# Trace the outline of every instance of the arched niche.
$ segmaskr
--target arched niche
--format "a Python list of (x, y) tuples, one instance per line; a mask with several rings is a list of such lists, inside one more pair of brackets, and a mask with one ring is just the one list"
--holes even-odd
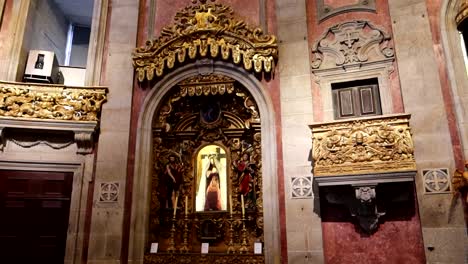
[(202, 63), (198, 62), (188, 64), (173, 71), (157, 82), (144, 101), (138, 122), (135, 157), (135, 169), (134, 174), (130, 235), (129, 262), (134, 263), (142, 263), (145, 251), (149, 245), (149, 230), (152, 168), (153, 127), (153, 121), (158, 108), (169, 91), (180, 82), (188, 78), (201, 74), (220, 74), (231, 78), (238, 82), (249, 91), (256, 103), (262, 120), (260, 131), (261, 135), (261, 152), (263, 183), (262, 187), (263, 197), (264, 253), (266, 263), (273, 263), (280, 258), (280, 233), (277, 186), (278, 182), (277, 166), (276, 161), (281, 158), (277, 157), (275, 115), (271, 99), (259, 80), (253, 75), (240, 67), (226, 62), (209, 60)]
[[(468, 155), (468, 133), (466, 133), (468, 127), (468, 123), (465, 112), (464, 107), (468, 102), (468, 94), (465, 89), (468, 85), (468, 80), (467, 76), (468, 68), (467, 61), (465, 61), (466, 55), (463, 50), (463, 45), (464, 45), (462, 35), (457, 27), (456, 20), (457, 16), (461, 13), (464, 0), (444, 0), (441, 4), (439, 21), (440, 39), (445, 57), (446, 71), (455, 107), (456, 116), (459, 123), (458, 125), (462, 142), (464, 155)], [(464, 41), (468, 41), (466, 38)]]

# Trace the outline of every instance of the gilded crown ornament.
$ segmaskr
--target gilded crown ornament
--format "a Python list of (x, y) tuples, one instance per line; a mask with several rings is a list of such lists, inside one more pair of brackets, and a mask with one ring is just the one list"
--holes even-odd
[(187, 61), (209, 57), (230, 60), (236, 64), (240, 64), (247, 70), (253, 70), (258, 73), (263, 71), (268, 72), (273, 71), (278, 57), (278, 49), (276, 36), (267, 35), (259, 28), (252, 28), (243, 21), (235, 17), (232, 7), (217, 3), (211, 0), (193, 0), (194, 5), (185, 7), (175, 15), (173, 24), (162, 29), (160, 37), (146, 42), (146, 46), (137, 48), (133, 55), (133, 64), (136, 70), (139, 81), (151, 80), (156, 76), (162, 76), (165, 69), (172, 69), (177, 63), (183, 63)]

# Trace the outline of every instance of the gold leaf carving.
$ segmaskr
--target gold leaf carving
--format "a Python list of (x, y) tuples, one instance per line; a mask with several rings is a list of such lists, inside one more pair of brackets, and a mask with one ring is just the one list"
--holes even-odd
[(373, 173), (407, 171), (415, 170), (416, 166), (413, 153), (414, 149), (409, 124), (409, 115), (401, 115), (399, 116), (381, 116), (376, 118), (345, 121), (340, 121), (327, 124), (318, 124), (310, 126), (313, 134), (313, 145), (312, 154), (314, 162), (314, 174), (317, 176), (330, 176)]
[(231, 58), (234, 63), (241, 63), (246, 70), (271, 72), (274, 68), (278, 55), (278, 49), (276, 37), (272, 35), (267, 35), (259, 28), (252, 28), (243, 21), (234, 17), (232, 7), (217, 3), (209, 3), (200, 0), (198, 5), (188, 6), (176, 14), (173, 24), (162, 29), (160, 38), (145, 42), (147, 46), (136, 48), (133, 57), (133, 64), (136, 69), (138, 78), (140, 82), (145, 79), (152, 80), (155, 76), (161, 76), (166, 68), (172, 69), (177, 62), (183, 63), (188, 59), (195, 59), (209, 57), (215, 58), (220, 56), (224, 61)]
[(205, 96), (218, 94), (222, 95), (226, 93), (228, 94), (232, 94), (234, 90), (234, 79), (228, 77), (223, 75), (214, 75), (201, 75), (186, 79), (178, 84), (180, 87), (180, 94), (182, 97), (189, 96), (199, 96), (203, 95)]
[(210, 264), (250, 264), (256, 264), (265, 263), (265, 259), (263, 255), (227, 255), (219, 254), (213, 255), (191, 254), (169, 254), (159, 253), (157, 254), (149, 254), (145, 255), (144, 263), (149, 264), (164, 264), (171, 263), (175, 264), (180, 263), (187, 263)]
[(455, 23), (456, 21), (457, 26), (461, 26), (462, 22), (465, 21), (466, 18), (468, 18), (468, 0), (462, 0), (464, 1), (460, 1), (460, 4), (458, 13), (455, 18)]
[(55, 85), (45, 85), (25, 83), (20, 83), (0, 82), (0, 116), (9, 117), (46, 119), (78, 121), (98, 121), (102, 105), (106, 100), (107, 88), (101, 87), (82, 87), (78, 88)]

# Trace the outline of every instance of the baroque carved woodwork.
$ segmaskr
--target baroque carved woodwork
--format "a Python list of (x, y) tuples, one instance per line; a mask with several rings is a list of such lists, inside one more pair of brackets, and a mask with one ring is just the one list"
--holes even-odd
[(249, 254), (254, 242), (263, 242), (263, 210), (260, 117), (257, 105), (249, 92), (239, 83), (228, 77), (220, 75), (199, 75), (183, 80), (169, 91), (157, 110), (153, 126), (153, 171), (151, 187), (149, 242), (159, 242), (159, 252), (173, 254), (146, 254), (144, 263), (172, 263), (169, 259), (176, 259), (174, 263), (202, 263), (206, 260), (215, 263), (210, 256), (202, 256), (193, 253), (199, 253), (202, 241), (210, 243), (209, 253), (226, 253), (235, 254), (224, 263), (263, 263), (263, 255), (247, 257), (238, 254)]
[(0, 116), (4, 117), (21, 118), (30, 118), (60, 120), (81, 121), (97, 121), (101, 110), (102, 105), (106, 100), (107, 89), (103, 87), (76, 88), (56, 85), (42, 85), (26, 83), (22, 83), (0, 82)]
[(468, 0), (462, 0), (461, 2), (460, 0), (460, 4), (459, 8), (458, 13), (455, 18), (455, 23), (456, 21), (457, 26), (461, 26), (461, 25), (468, 17)]
[[(107, 87), (69, 87), (61, 85), (38, 84), (6, 82), (0, 81), (0, 150), (4, 149), (8, 139), (19, 146), (28, 148), (43, 144), (55, 149), (65, 148), (73, 142), (77, 144), (77, 154), (92, 154), (94, 143), (94, 135), (98, 128), (101, 109), (107, 98)], [(14, 131), (16, 133), (5, 133), (6, 129)], [(54, 136), (60, 137), (59, 143)]]
[(412, 171), (416, 170), (416, 165), (414, 155), (414, 148), (409, 125), (409, 115), (399, 115), (395, 116), (381, 116), (362, 119), (341, 121), (312, 125), (310, 126), (313, 134), (313, 145), (312, 154), (314, 165), (314, 175), (318, 177), (323, 176), (353, 175), (359, 174)]
[[(461, 197), (465, 196), (466, 198), (466, 193), (468, 193), (468, 162), (465, 162), (465, 166), (464, 171), (457, 169), (455, 171), (451, 181), (453, 189), (452, 190), (455, 199), (456, 198), (460, 195), (461, 195)], [(468, 202), (468, 196), (467, 198), (466, 202)]]
[(349, 21), (330, 27), (327, 31), (312, 47), (312, 69), (314, 70), (353, 66), (363, 64), (394, 59), (394, 51), (390, 44), (391, 36), (383, 30), (373, 25), (367, 21)]
[(317, 12), (319, 20), (322, 21), (337, 15), (350, 12), (360, 12), (364, 11), (371, 12), (376, 12), (375, 0), (355, 0), (354, 3), (348, 4), (338, 4), (341, 6), (333, 7), (326, 4), (326, 0), (316, 0), (317, 8)]
[(178, 12), (174, 18), (174, 23), (162, 29), (160, 38), (147, 41), (146, 46), (135, 49), (133, 57), (133, 64), (136, 69), (139, 82), (145, 79), (151, 80), (156, 76), (163, 76), (165, 69), (173, 69), (178, 63), (184, 63), (190, 60), (206, 58), (219, 58), (223, 60), (229, 60), (236, 64), (240, 64), (248, 71), (252, 70), (256, 72), (273, 72), (278, 55), (278, 49), (276, 36), (264, 34), (261, 28), (253, 28), (235, 16), (232, 7), (218, 3), (211, 3), (207, 0), (193, 0), (194, 5), (188, 6)]
[(256, 264), (265, 263), (265, 257), (261, 255), (240, 255), (220, 254), (214, 255), (192, 254), (160, 254), (156, 255), (146, 255), (144, 262), (150, 264), (169, 264), (167, 263), (176, 264), (187, 264), (191, 263), (204, 264)]

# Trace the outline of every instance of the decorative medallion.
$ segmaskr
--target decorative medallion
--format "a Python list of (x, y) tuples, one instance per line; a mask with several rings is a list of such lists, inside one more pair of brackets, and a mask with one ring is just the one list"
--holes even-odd
[(294, 199), (303, 199), (312, 198), (313, 196), (312, 181), (312, 177), (310, 176), (304, 176), (300, 177), (291, 177), (291, 198)]
[(178, 63), (183, 63), (189, 60), (201, 59), (209, 57), (230, 60), (236, 64), (241, 63), (246, 70), (270, 72), (274, 69), (278, 54), (278, 49), (276, 37), (272, 35), (267, 35), (259, 28), (252, 28), (243, 21), (235, 17), (232, 7), (217, 3), (210, 3), (206, 0), (194, 0), (193, 3), (198, 5), (187, 6), (176, 14), (173, 24), (162, 29), (161, 35), (158, 39), (147, 41), (146, 46), (135, 49), (133, 57), (133, 62), (139, 81), (151, 80), (156, 76), (162, 76), (165, 69), (172, 69)]
[(99, 202), (104, 203), (108, 203), (117, 202), (119, 197), (119, 183), (117, 182), (106, 182), (100, 184), (99, 198)]
[(445, 193), (450, 192), (450, 181), (447, 168), (443, 168), (445, 169), (436, 169), (422, 170), (424, 184), (426, 193)]
[(312, 69), (326, 69), (370, 62), (380, 61), (394, 58), (394, 51), (390, 44), (391, 36), (382, 30), (366, 21), (350, 21), (333, 26), (315, 43), (312, 49)]
[(395, 172), (416, 171), (416, 165), (413, 153), (414, 148), (409, 125), (409, 115), (394, 115), (390, 116), (381, 116), (356, 120), (344, 121), (338, 121), (310, 126), (313, 134), (313, 148), (314, 174), (316, 177), (327, 176), (350, 175), (372, 173)]

